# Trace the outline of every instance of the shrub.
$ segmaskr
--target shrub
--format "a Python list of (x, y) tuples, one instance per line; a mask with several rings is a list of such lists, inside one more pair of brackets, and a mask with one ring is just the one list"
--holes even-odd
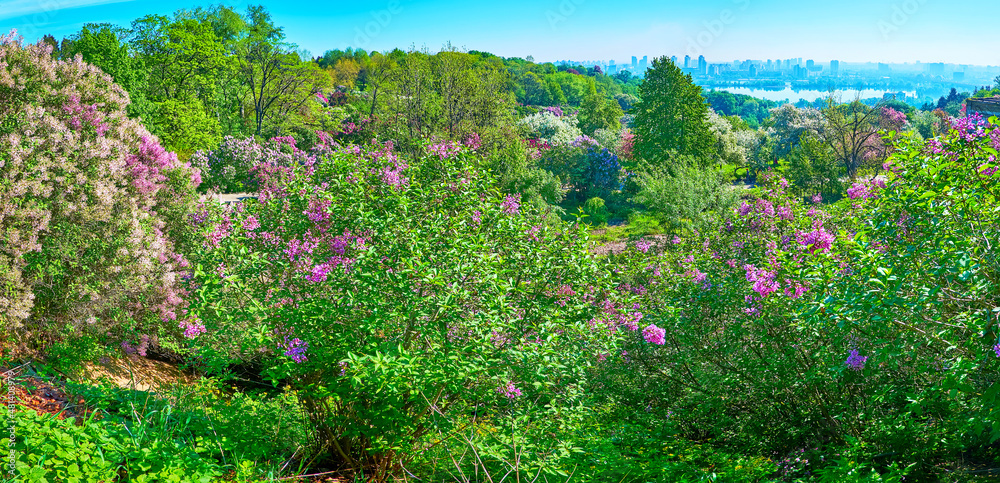
[(105, 74), (77, 58), (70, 62), (53, 60), (50, 47), (44, 44), (24, 46), (14, 33), (0, 38), (0, 290), (0, 325), (5, 330), (29, 329), (18, 333), (37, 344), (82, 332), (119, 337), (130, 332), (151, 330), (161, 321), (172, 323), (183, 316), (184, 292), (179, 286), (180, 273), (189, 264), (176, 248), (186, 242), (183, 219), (194, 200), (194, 188), (200, 182), (198, 173), (164, 150), (150, 133), (126, 114), (128, 95)]
[(234, 361), (256, 361), (270, 380), (296, 388), (331, 459), (382, 479), (421, 452), (474, 426), (485, 429), (469, 440), (486, 461), (515, 460), (510, 448), (530, 439), (535, 448), (520, 460), (524, 471), (555, 470), (570, 446), (563, 431), (586, 405), (584, 370), (602, 353), (610, 353), (619, 330), (637, 338), (641, 313), (629, 292), (619, 293), (603, 283), (605, 273), (586, 255), (587, 241), (583, 231), (542, 224), (539, 213), (522, 206), (517, 195), (500, 196), (492, 187), (495, 180), (474, 168), (481, 162), (467, 153), (436, 149), (419, 159), (403, 160), (387, 146), (351, 147), (318, 157), (314, 164), (283, 167), (268, 165), (258, 171), (262, 188), (258, 202), (241, 204), (206, 226), (206, 252), (195, 279), (206, 302), (195, 309), (208, 331), (197, 339), (199, 353), (210, 366), (222, 368)]
[(610, 217), (610, 214), (606, 208), (604, 200), (598, 197), (594, 197), (587, 200), (583, 208), (584, 213), (588, 216), (587, 221), (595, 225), (606, 225)]

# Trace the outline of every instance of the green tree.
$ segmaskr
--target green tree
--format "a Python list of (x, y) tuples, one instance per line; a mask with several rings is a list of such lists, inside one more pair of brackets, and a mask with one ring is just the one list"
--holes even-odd
[(596, 130), (601, 129), (607, 129), (617, 131), (621, 129), (621, 124), (620, 120), (623, 114), (618, 102), (603, 95), (597, 92), (594, 81), (589, 81), (588, 93), (581, 105), (579, 116), (580, 127), (583, 132), (588, 135), (593, 135)]
[(551, 105), (558, 106), (564, 105), (568, 102), (567, 98), (558, 82), (553, 79), (549, 79), (547, 82), (547, 86), (549, 95), (549, 101)]
[(708, 107), (701, 95), (701, 88), (693, 83), (691, 76), (684, 73), (665, 56), (654, 60), (652, 65), (640, 87), (640, 101), (634, 108), (635, 118), (633, 126), (636, 135), (635, 152), (637, 156), (655, 164), (662, 164), (669, 161), (671, 151), (684, 155), (694, 156), (701, 166), (707, 166), (715, 160), (715, 141), (706, 123)]
[(317, 90), (329, 84), (329, 76), (314, 62), (303, 62), (299, 54), (294, 51), (295, 46), (286, 42), (282, 29), (274, 25), (268, 12), (259, 6), (252, 6), (247, 10), (248, 29), (246, 37), (241, 40), (238, 48), (239, 70), (251, 93), (250, 98), (253, 104), (254, 124), (254, 133), (260, 135), (266, 121), (270, 121), (278, 131), (282, 130), (290, 114), (308, 101)]
[(130, 117), (148, 118), (152, 107), (146, 99), (147, 71), (142, 60), (133, 55), (132, 49), (122, 39), (129, 34), (126, 30), (108, 24), (85, 24), (77, 34), (64, 41), (64, 48), (60, 50), (59, 55), (64, 60), (72, 59), (75, 55), (80, 54), (84, 61), (98, 67), (113, 78), (115, 82), (129, 93), (131, 102), (127, 109)]
[(527, 105), (550, 105), (549, 94), (546, 83), (537, 75), (532, 72), (527, 72), (519, 79), (519, 85), (524, 91), (523, 103)]

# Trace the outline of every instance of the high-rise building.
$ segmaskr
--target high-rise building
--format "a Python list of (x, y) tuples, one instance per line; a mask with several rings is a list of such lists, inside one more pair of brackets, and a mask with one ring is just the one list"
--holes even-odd
[(640, 62), (638, 72), (643, 73), (648, 69), (648, 56), (643, 56)]
[(815, 64), (814, 60), (810, 59), (811, 60), (807, 60), (806, 65), (807, 69), (811, 70), (814, 69), (815, 65)]
[(638, 60), (636, 56), (632, 56), (632, 68), (633, 72), (637, 71), (638, 69)]
[(831, 75), (835, 76), (839, 75), (839, 64), (840, 64), (839, 60), (832, 60), (830, 63), (830, 69)]
[(671, 56), (671, 60), (673, 64), (677, 65), (677, 56)]
[(685, 55), (684, 60), (684, 64), (683, 66), (685, 69), (690, 68), (691, 59), (690, 55)]
[(707, 61), (706, 61), (704, 56), (700, 55), (698, 59), (698, 73), (702, 75), (707, 74)]

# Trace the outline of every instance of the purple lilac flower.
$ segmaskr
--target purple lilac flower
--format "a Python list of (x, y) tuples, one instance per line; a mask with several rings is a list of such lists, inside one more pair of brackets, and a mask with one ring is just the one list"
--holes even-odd
[(800, 245), (807, 248), (812, 255), (818, 251), (825, 252), (829, 251), (836, 237), (832, 234), (825, 231), (821, 221), (818, 220), (813, 224), (814, 230), (810, 232), (798, 232), (797, 239)]
[(478, 211), (478, 210), (473, 212), (472, 217), (472, 221), (474, 225), (479, 225), (481, 222), (481, 211)]
[(502, 210), (504, 214), (513, 215), (519, 213), (520, 201), (520, 194), (516, 195), (507, 195), (501, 205)]
[(758, 293), (761, 299), (763, 299), (780, 289), (780, 283), (775, 280), (775, 272), (757, 268), (749, 264), (744, 266), (746, 273), (746, 280), (753, 283), (753, 290)]
[(644, 240), (640, 240), (635, 243), (635, 248), (644, 253), (648, 253), (649, 249), (650, 249), (651, 245), (650, 243)]
[(428, 149), (429, 153), (437, 155), (441, 159), (448, 159), (458, 154), (461, 150), (460, 145), (450, 142), (441, 142), (429, 146)]
[(513, 399), (522, 395), (521, 389), (516, 388), (513, 382), (509, 382), (504, 386), (498, 387), (497, 390), (498, 393), (510, 399)]
[(665, 329), (660, 328), (653, 324), (651, 324), (645, 328), (642, 333), (645, 340), (650, 343), (657, 345), (665, 345)]
[(469, 149), (474, 151), (479, 149), (482, 145), (481, 140), (479, 134), (474, 132), (465, 139), (462, 143)]
[(1000, 343), (999, 343), (993, 347), (993, 349), (995, 352), (997, 357), (1000, 358)]
[(204, 325), (203, 326), (197, 318), (193, 321), (184, 321), (179, 324), (179, 328), (184, 329), (184, 336), (189, 339), (192, 339), (206, 332), (206, 329)]
[(848, 358), (846, 359), (845, 364), (855, 371), (859, 371), (864, 369), (865, 363), (868, 357), (859, 355), (857, 349), (852, 349)]
[(244, 221), (243, 219), (242, 225), (243, 229), (249, 231), (253, 231), (259, 228), (260, 224), (256, 217), (250, 214)]
[(303, 362), (307, 360), (305, 353), (308, 348), (308, 343), (297, 338), (295, 338), (290, 341), (286, 335), (284, 347), (286, 348), (284, 355), (290, 357), (294, 362), (299, 363)]

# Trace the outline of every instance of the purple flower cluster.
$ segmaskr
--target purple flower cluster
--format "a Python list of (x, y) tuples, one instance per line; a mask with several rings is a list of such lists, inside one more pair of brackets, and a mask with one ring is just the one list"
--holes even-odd
[(148, 335), (141, 335), (139, 344), (133, 347), (128, 341), (123, 341), (121, 344), (123, 351), (128, 355), (138, 354), (138, 356), (146, 357), (150, 339)]
[(80, 104), (80, 97), (76, 95), (71, 95), (68, 100), (63, 106), (64, 112), (72, 117), (69, 119), (68, 123), (71, 128), (78, 131), (83, 129), (86, 125), (94, 128), (98, 136), (103, 136), (110, 127), (104, 120), (104, 115), (97, 110), (99, 104), (93, 104), (85, 106)]
[(1000, 343), (999, 343), (993, 347), (994, 352), (995, 352), (997, 357), (1000, 358)]
[(565, 114), (562, 108), (558, 106), (547, 106), (539, 109), (543, 112), (548, 112), (552, 114), (557, 117), (561, 117)]
[(974, 113), (973, 115), (953, 120), (951, 124), (952, 129), (957, 131), (960, 139), (967, 142), (972, 142), (980, 138), (987, 137), (986, 128), (989, 127), (989, 123), (980, 113)]
[(775, 279), (776, 275), (774, 271), (770, 271), (758, 268), (752, 265), (748, 264), (744, 266), (746, 280), (753, 283), (753, 290), (763, 299), (780, 289), (780, 283)]
[(822, 253), (828, 252), (836, 238), (833, 234), (826, 232), (821, 220), (816, 220), (813, 225), (813, 231), (807, 232), (801, 232), (797, 233), (797, 240), (800, 245), (807, 248), (810, 254), (814, 254), (818, 251)]
[(665, 345), (665, 329), (660, 328), (653, 324), (650, 324), (642, 331), (643, 337), (649, 343), (657, 345)]
[(859, 371), (863, 369), (868, 358), (867, 356), (860, 356), (856, 348), (850, 351), (849, 357), (846, 359), (845, 364), (855, 371)]
[(644, 240), (640, 240), (634, 243), (637, 250), (641, 251), (643, 253), (648, 253), (648, 252), (652, 245), (648, 241)]
[(506, 195), (504, 200), (501, 204), (501, 209), (504, 214), (513, 215), (517, 214), (519, 212), (520, 202), (520, 194), (515, 194), (513, 195)]
[(184, 336), (189, 339), (192, 339), (206, 332), (206, 328), (197, 318), (192, 321), (183, 321), (179, 324), (179, 328), (184, 329)]
[(428, 146), (428, 150), (429, 154), (435, 154), (441, 159), (448, 159), (460, 153), (461, 151), (461, 146), (455, 142), (443, 141)]
[(498, 393), (510, 399), (513, 399), (522, 395), (521, 390), (516, 387), (513, 382), (510, 382), (505, 385), (498, 387), (496, 390)]
[(285, 335), (283, 348), (285, 348), (284, 355), (289, 357), (296, 363), (301, 363), (307, 361), (305, 353), (308, 348), (308, 343), (297, 338), (289, 340)]
[(473, 132), (462, 142), (469, 150), (475, 151), (481, 148), (482, 144), (481, 139), (478, 133)]
[(873, 199), (878, 197), (878, 188), (882, 189), (886, 188), (885, 181), (880, 178), (877, 178), (872, 181), (856, 182), (847, 190), (847, 194), (850, 199)]

